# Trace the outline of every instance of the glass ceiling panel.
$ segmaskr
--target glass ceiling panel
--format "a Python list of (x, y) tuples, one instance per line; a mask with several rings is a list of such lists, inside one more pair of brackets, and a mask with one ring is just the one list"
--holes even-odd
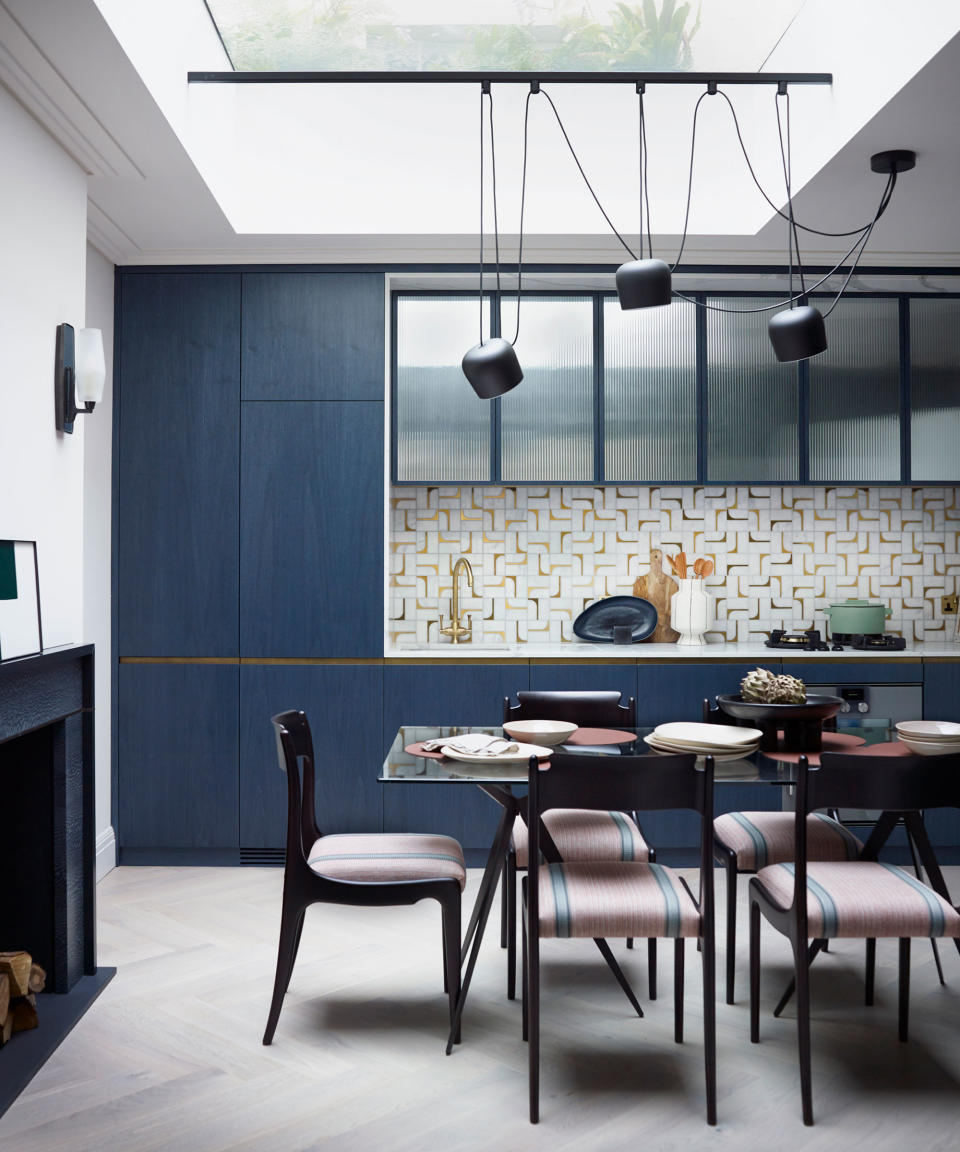
[(643, 0), (633, 3), (613, 0), (335, 0), (205, 0), (237, 71), (608, 71), (758, 70), (807, 0)]

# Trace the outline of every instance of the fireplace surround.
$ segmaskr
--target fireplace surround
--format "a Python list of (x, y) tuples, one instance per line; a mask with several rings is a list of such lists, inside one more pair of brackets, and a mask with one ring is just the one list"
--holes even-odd
[(93, 689), (94, 647), (88, 645), (66, 647), (0, 664), (0, 788), (5, 816), (0, 848), (0, 948), (27, 950), (47, 971), (47, 993), (42, 994), (38, 1005), (40, 1024), (36, 1030), (18, 1033), (0, 1052), (0, 1116), (113, 976), (115, 969), (97, 968), (95, 924), (94, 725)]

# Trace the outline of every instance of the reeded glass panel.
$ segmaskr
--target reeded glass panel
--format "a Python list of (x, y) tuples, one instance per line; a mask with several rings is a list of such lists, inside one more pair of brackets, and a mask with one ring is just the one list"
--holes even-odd
[[(766, 331), (771, 311), (731, 313), (707, 310), (707, 479), (711, 482), (790, 482), (799, 479), (799, 398), (797, 365), (777, 362)], [(708, 297), (706, 303), (734, 309), (758, 308), (767, 302), (763, 297)]]
[[(525, 297), (521, 303), (520, 332), (515, 348), (525, 377), (519, 385), (501, 398), (501, 478), (506, 482), (531, 481), (591, 481), (594, 477), (594, 423), (593, 308), (592, 298), (567, 296), (546, 298)], [(516, 322), (516, 301), (512, 299), (502, 302), (502, 330), (506, 339), (513, 338)]]
[[(828, 350), (809, 360), (810, 386), (810, 481), (897, 481), (901, 478), (900, 445), (899, 311), (897, 299), (875, 299), (844, 296), (826, 322)], [(816, 302), (823, 309), (830, 299)]]
[(604, 477), (607, 481), (692, 482), (697, 478), (696, 313), (696, 306), (680, 299), (665, 307), (623, 311), (615, 297), (603, 301), (604, 345)]
[(960, 299), (922, 299), (912, 298), (909, 303), (910, 327), (910, 348), (911, 478), (923, 481), (960, 482)]
[[(400, 297), (397, 302), (396, 427), (397, 479), (403, 481), (490, 481), (490, 402), (478, 398), (460, 368), (464, 353), (479, 341), (480, 307), (476, 297), (437, 296), (433, 297)], [(489, 302), (484, 300), (484, 336), (489, 334)]]

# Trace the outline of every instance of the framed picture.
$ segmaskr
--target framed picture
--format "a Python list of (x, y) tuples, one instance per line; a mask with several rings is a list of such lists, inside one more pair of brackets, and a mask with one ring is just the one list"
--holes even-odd
[(41, 653), (43, 647), (39, 587), (39, 578), (36, 541), (0, 540), (0, 661)]

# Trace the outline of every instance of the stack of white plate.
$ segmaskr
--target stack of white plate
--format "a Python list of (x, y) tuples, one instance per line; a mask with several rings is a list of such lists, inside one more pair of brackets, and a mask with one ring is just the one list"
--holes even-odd
[(933, 756), (960, 753), (960, 723), (941, 721), (922, 721), (904, 721), (896, 724), (898, 738), (913, 751), (921, 755)]
[(760, 730), (729, 725), (699, 723), (673, 722), (659, 725), (652, 734), (644, 737), (645, 741), (654, 751), (667, 754), (694, 753), (699, 757), (710, 755), (717, 761), (728, 761), (742, 758), (756, 752), (763, 734)]

